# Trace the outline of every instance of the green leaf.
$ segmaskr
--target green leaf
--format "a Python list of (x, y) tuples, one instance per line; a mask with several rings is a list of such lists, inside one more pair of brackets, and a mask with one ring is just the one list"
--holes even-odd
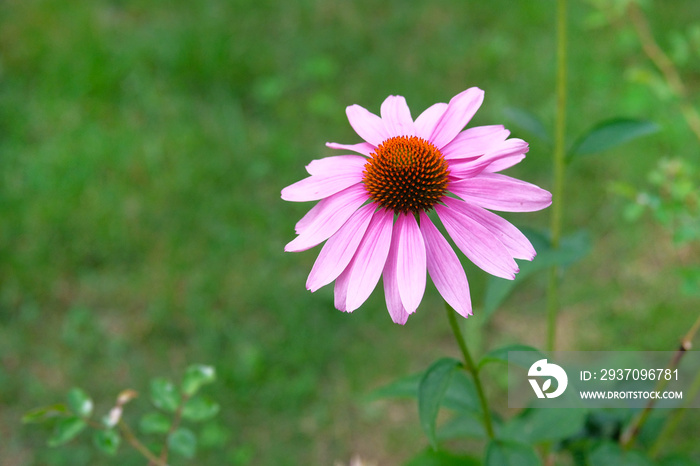
[(530, 444), (557, 441), (570, 437), (583, 431), (585, 426), (588, 410), (582, 409), (526, 409), (517, 416), (511, 419), (501, 428), (499, 437)]
[(100, 451), (108, 455), (115, 455), (119, 447), (121, 440), (120, 435), (114, 430), (98, 430), (93, 433), (93, 443)]
[(175, 412), (181, 400), (179, 393), (173, 384), (165, 378), (156, 378), (151, 381), (150, 390), (151, 400), (156, 407), (163, 410), (171, 412)]
[(216, 378), (216, 373), (214, 367), (203, 365), (191, 365), (186, 370), (182, 384), (182, 391), (187, 397), (192, 396), (204, 385), (209, 384), (214, 382)]
[(542, 464), (533, 447), (519, 443), (499, 440), (492, 440), (488, 446), (484, 466), (538, 466)]
[(483, 420), (481, 414), (475, 411), (469, 412), (463, 411), (457, 413), (455, 416), (443, 424), (437, 431), (437, 436), (439, 440), (447, 440), (465, 438), (474, 438), (481, 439), (486, 438), (486, 432), (483, 425)]
[(197, 442), (195, 434), (191, 430), (184, 428), (179, 428), (168, 436), (167, 444), (170, 450), (180, 455), (190, 459), (194, 456), (196, 452)]
[(534, 273), (553, 266), (566, 267), (586, 256), (591, 248), (590, 240), (586, 231), (580, 231), (562, 238), (558, 249), (553, 249), (547, 236), (539, 232), (523, 228), (522, 231), (531, 242), (538, 254), (533, 261), (517, 261), (521, 271), (516, 275), (515, 280), (507, 280), (495, 277), (490, 278), (488, 283), (484, 301), (484, 313), (487, 318), (498, 308), (518, 284)]
[(74, 413), (81, 417), (85, 418), (89, 417), (92, 413), (94, 405), (90, 397), (80, 388), (72, 388), (69, 392), (67, 397), (68, 399), (68, 404)]
[[(480, 412), (480, 406), (473, 380), (465, 372), (459, 371), (454, 373), (446, 392), (442, 402), (442, 406), (448, 409), (459, 411), (476, 411)], [(410, 398), (417, 399), (418, 395), (419, 385), (426, 372), (422, 372), (403, 377), (385, 386), (374, 390), (370, 395), (370, 399), (391, 398)]]
[(373, 391), (370, 395), (370, 399), (393, 398), (417, 398), (419, 384), (425, 373), (421, 372), (402, 377), (388, 384)]
[(70, 412), (65, 404), (55, 404), (53, 405), (36, 408), (25, 413), (21, 419), (23, 423), (37, 423), (44, 422), (57, 416), (66, 416), (70, 414)]
[(162, 413), (153, 411), (142, 416), (139, 422), (139, 430), (145, 434), (164, 434), (170, 431), (171, 423), (170, 418)]
[(632, 450), (630, 451), (623, 451), (617, 443), (607, 442), (600, 445), (590, 453), (587, 464), (591, 466), (607, 466), (611, 465), (622, 466), (651, 466), (655, 463), (644, 456), (641, 452)]
[(464, 371), (455, 371), (450, 381), (444, 396), (442, 404), (445, 408), (456, 411), (465, 412), (474, 412), (481, 413), (481, 407), (475, 385), (471, 377)]
[(437, 416), (444, 397), (455, 369), (460, 366), (460, 362), (452, 358), (442, 358), (431, 365), (424, 375), (419, 385), (418, 394), (418, 406), (420, 423), (432, 446), (437, 450), (437, 439), (435, 433)]
[(535, 115), (525, 110), (517, 108), (509, 107), (504, 110), (506, 118), (510, 120), (518, 127), (535, 136), (545, 142), (551, 142), (551, 139), (547, 130), (541, 120)]
[(214, 417), (220, 411), (220, 405), (208, 397), (198, 396), (187, 401), (184, 406), (182, 412), (182, 417), (193, 422), (200, 422)]
[(658, 125), (650, 121), (618, 118), (604, 121), (596, 125), (587, 133), (580, 137), (568, 153), (567, 158), (601, 152), (623, 144), (640, 137), (657, 132), (659, 129)]
[(443, 451), (435, 451), (431, 449), (426, 449), (408, 461), (405, 466), (481, 466), (480, 459), (468, 456), (458, 455)]
[(56, 423), (52, 434), (48, 441), (48, 445), (52, 447), (63, 445), (74, 438), (87, 426), (86, 422), (81, 417), (75, 416), (71, 416), (58, 420)]
[[(484, 355), (477, 366), (480, 368), (491, 362), (499, 362), (508, 364), (509, 362), (517, 365), (521, 367), (529, 368), (532, 363), (529, 361), (509, 360), (508, 352), (536, 352), (542, 354), (535, 348), (530, 346), (518, 344), (513, 344), (492, 350)], [(545, 357), (543, 354), (540, 359)]]

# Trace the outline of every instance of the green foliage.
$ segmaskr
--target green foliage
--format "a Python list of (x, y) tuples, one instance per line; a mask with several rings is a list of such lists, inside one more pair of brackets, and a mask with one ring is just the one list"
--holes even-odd
[(630, 466), (651, 466), (655, 463), (642, 453), (638, 451), (625, 451), (621, 449), (619, 445), (610, 442), (606, 442), (601, 444), (593, 450), (588, 458), (588, 464), (592, 466), (605, 466), (609, 465)]
[(499, 438), (520, 442), (532, 445), (560, 441), (576, 435), (583, 431), (589, 411), (582, 409), (568, 408), (570, 409), (533, 409), (525, 410), (505, 423), (500, 430)]
[(79, 388), (72, 388), (68, 394), (68, 405), (75, 414), (81, 417), (87, 418), (93, 413), (93, 403), (89, 396), (84, 391)]
[(402, 377), (384, 386), (374, 390), (370, 395), (370, 399), (389, 398), (412, 398), (417, 399), (418, 393), (418, 389), (420, 382), (424, 376), (424, 372), (421, 372)]
[(98, 430), (93, 432), (93, 442), (97, 449), (107, 455), (112, 456), (116, 454), (119, 448), (121, 441), (120, 435), (114, 430)]
[[(509, 358), (509, 352), (519, 352), (530, 351), (539, 352), (538, 350), (530, 346), (518, 344), (513, 344), (491, 350), (482, 357), (478, 364), (479, 369), (490, 362), (499, 362), (508, 364), (509, 363), (518, 365), (525, 368), (529, 368), (531, 364), (529, 361), (520, 361), (517, 357)], [(543, 354), (540, 359), (545, 357)]]
[(191, 397), (203, 386), (214, 382), (216, 378), (216, 374), (214, 368), (210, 366), (200, 365), (190, 365), (186, 371), (182, 383), (182, 391), (185, 396)]
[(536, 137), (546, 143), (551, 144), (551, 138), (544, 124), (537, 116), (526, 110), (512, 107), (509, 107), (504, 110), (505, 117), (512, 122), (519, 128)]
[(485, 439), (487, 435), (483, 423), (483, 417), (480, 411), (459, 411), (452, 417), (438, 428), (437, 434), (437, 438), (442, 441), (463, 438)]
[(488, 445), (484, 464), (487, 466), (537, 466), (542, 464), (542, 463), (532, 447), (526, 444), (508, 441), (496, 440), (492, 440)]
[(660, 159), (654, 170), (649, 173), (648, 179), (654, 191), (639, 191), (627, 183), (618, 183), (613, 186), (614, 191), (635, 202), (627, 206), (625, 216), (630, 220), (638, 220), (645, 211), (650, 212), (655, 219), (671, 231), (675, 243), (682, 244), (700, 239), (700, 172), (694, 163), (683, 159)]
[(87, 425), (84, 419), (78, 416), (70, 416), (64, 417), (56, 421), (52, 434), (48, 440), (48, 445), (54, 447), (62, 445), (70, 441), (83, 431)]
[(458, 455), (444, 451), (437, 451), (430, 449), (426, 449), (408, 461), (404, 466), (479, 466), (483, 463), (477, 458), (463, 455)]
[[(221, 406), (206, 395), (197, 393), (202, 386), (213, 382), (217, 376), (212, 366), (193, 365), (186, 368), (182, 390), (184, 395), (180, 396), (176, 387), (165, 378), (155, 378), (150, 381), (151, 403), (161, 411), (150, 411), (140, 418), (139, 429), (142, 434), (163, 436), (164, 440), (163, 452), (169, 450), (188, 459), (195, 457), (198, 442), (196, 433), (180, 424), (183, 420), (200, 423), (211, 419), (219, 413)], [(118, 394), (115, 404), (106, 415), (102, 424), (92, 422), (93, 406), (92, 400), (86, 392), (78, 388), (72, 388), (68, 394), (68, 406), (60, 404), (34, 409), (24, 414), (23, 423), (50, 423), (54, 429), (48, 440), (48, 446), (55, 447), (63, 445), (74, 439), (89, 426), (94, 429), (92, 435), (93, 445), (102, 453), (111, 457), (117, 453), (122, 440), (116, 426), (123, 430), (130, 445), (151, 462), (155, 461), (155, 454), (132, 434), (130, 429), (123, 421), (123, 411), (126, 405), (139, 395), (134, 390), (128, 389), (123, 390)], [(226, 436), (219, 427), (205, 425), (203, 431), (206, 435), (204, 445), (221, 446), (221, 440)]]
[[(630, 221), (638, 221), (645, 213), (649, 214), (669, 231), (674, 243), (679, 246), (696, 243), (700, 240), (700, 172), (696, 164), (688, 160), (680, 159), (661, 159), (647, 177), (651, 185), (650, 189), (642, 191), (627, 183), (615, 183), (612, 187), (613, 191), (631, 201), (625, 208), (624, 215)], [(692, 266), (678, 267), (677, 271), (682, 281), (681, 290), (687, 296), (697, 296), (700, 292), (700, 267)]]
[(167, 436), (167, 444), (172, 451), (187, 458), (192, 458), (195, 456), (197, 447), (197, 440), (195, 435), (191, 430), (184, 428), (179, 428)]
[[(398, 461), (423, 448), (421, 429), (403, 430), (397, 441), (391, 417), (346, 416), (359, 393), (445, 346), (444, 322), (434, 315), (434, 289), (405, 327), (392, 326), (376, 295), (353, 317), (334, 312), (328, 288), (311, 295), (304, 288), (304, 276), (313, 263), (313, 251), (293, 257), (279, 253), (307, 206), (280, 207), (279, 189), (302, 176), (306, 161), (331, 154), (323, 141), (360, 142), (346, 121), (343, 108), (355, 102), (378, 112), (380, 99), (391, 93), (405, 95), (416, 112), (473, 84), (485, 88), (488, 97), (472, 124), (501, 124), (504, 105), (517, 105), (551, 123), (552, 4), (545, 2), (420, 1), (401, 6), (371, 2), (174, 1), (163, 9), (163, 1), (10, 1), (0, 6), (1, 81), (0, 92), (1, 213), (0, 314), (0, 423), (3, 433), (0, 464), (25, 457), (28, 464), (56, 466), (93, 463), (90, 450), (79, 437), (66, 449), (44, 451), (14, 425), (24, 412), (46, 400), (63, 399), (63, 382), (88, 388), (97, 400), (121, 384), (168, 372), (177, 360), (225, 361), (211, 395), (228, 403), (218, 416), (217, 452), (204, 452), (203, 433), (195, 429), (204, 464), (331, 464), (354, 453), (355, 445), (375, 445), (376, 431), (387, 432), (386, 441), (366, 454)], [(656, 120), (665, 131), (649, 137), (644, 150), (622, 146), (600, 159), (583, 158), (567, 179), (567, 225), (585, 225), (593, 238), (605, 237), (582, 265), (569, 270), (563, 295), (575, 344), (665, 350), (684, 330), (678, 310), (695, 308), (694, 303), (666, 291), (670, 279), (650, 267), (651, 284), (634, 274), (660, 261), (667, 266), (676, 259), (656, 257), (648, 245), (662, 241), (652, 224), (619, 222), (617, 206), (603, 188), (607, 180), (623, 180), (637, 187), (659, 154), (693, 157), (697, 146), (674, 113), (673, 99), (660, 105), (643, 80), (659, 80), (658, 72), (640, 62), (641, 49), (621, 27), (590, 31), (582, 20), (591, 9), (571, 1), (569, 130), (576, 135), (602, 115), (635, 115)], [(665, 45), (676, 28), (688, 39), (690, 77), (694, 73), (698, 48), (686, 24), (696, 0), (679, 0), (673, 9), (651, 1), (655, 31)], [(523, 333), (539, 332), (541, 300), (518, 302), (517, 313), (486, 326), (482, 340), (511, 339), (513, 326)], [(550, 189), (549, 149), (527, 134), (531, 149), (525, 162), (512, 169), (539, 185)], [(692, 422), (671, 442), (674, 449), (693, 448), (698, 424)], [(482, 301), (484, 275), (474, 269), (468, 272), (475, 301)], [(44, 408), (26, 421), (54, 422), (67, 412)], [(539, 297), (543, 286), (532, 279), (517, 291)], [(468, 376), (456, 371), (442, 405), (450, 403), (454, 385)], [(138, 411), (149, 399), (147, 383), (131, 409)], [(122, 447), (112, 464), (146, 463), (120, 459), (129, 449)], [(483, 318), (475, 306), (475, 323)]]
[[(453, 411), (468, 412), (478, 412), (480, 408), (475, 387), (472, 379), (463, 371), (453, 371), (446, 391), (442, 400), (442, 406)], [(400, 378), (393, 382), (372, 392), (370, 399), (387, 398), (407, 398), (418, 399), (421, 381), (425, 378), (426, 372), (422, 372)]]
[(48, 406), (36, 408), (25, 413), (22, 418), (22, 423), (39, 423), (47, 421), (58, 416), (67, 416), (70, 412), (65, 404), (56, 404)]
[(451, 358), (442, 358), (432, 364), (421, 379), (418, 389), (418, 408), (420, 423), (423, 430), (427, 436), (433, 448), (437, 449), (436, 422), (438, 413), (455, 370), (461, 366), (460, 362)]
[(150, 386), (150, 394), (152, 403), (158, 408), (170, 412), (175, 412), (177, 409), (181, 401), (181, 397), (177, 389), (173, 383), (166, 379), (162, 378), (156, 378), (151, 381)]
[(580, 156), (603, 152), (611, 149), (638, 138), (657, 132), (659, 129), (658, 125), (649, 121), (618, 118), (601, 122), (596, 125), (576, 141), (568, 153), (567, 158), (572, 159)]
[(548, 235), (528, 229), (523, 229), (523, 231), (535, 248), (537, 255), (533, 261), (518, 261), (520, 269), (514, 280), (507, 280), (491, 277), (488, 282), (484, 301), (484, 312), (488, 317), (496, 310), (514, 289), (531, 275), (554, 266), (565, 267), (569, 266), (584, 258), (590, 251), (591, 245), (588, 233), (583, 230), (563, 237), (557, 249), (552, 248)]
[(171, 425), (171, 421), (169, 417), (160, 412), (151, 412), (142, 416), (139, 422), (139, 428), (142, 433), (147, 434), (164, 434), (170, 431)]
[(188, 400), (184, 405), (182, 409), (182, 418), (195, 422), (201, 422), (212, 418), (219, 412), (220, 408), (219, 404), (207, 397), (203, 396), (198, 396)]

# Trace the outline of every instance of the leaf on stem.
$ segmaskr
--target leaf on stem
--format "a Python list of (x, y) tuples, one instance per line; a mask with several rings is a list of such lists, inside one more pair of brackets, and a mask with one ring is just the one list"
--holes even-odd
[(458, 455), (449, 452), (441, 451), (435, 451), (429, 448), (428, 448), (417, 455), (408, 461), (405, 466), (479, 466), (483, 463), (477, 458), (468, 456)]
[(70, 412), (65, 404), (53, 404), (55, 405), (46, 406), (33, 409), (24, 414), (22, 418), (22, 423), (37, 423), (44, 422), (58, 416), (66, 416), (70, 414)]
[(139, 430), (145, 434), (164, 434), (170, 431), (171, 421), (168, 416), (164, 415), (163, 413), (154, 411), (146, 414), (142, 416), (139, 422)]
[(527, 236), (537, 251), (537, 255), (533, 261), (517, 261), (521, 271), (516, 275), (515, 280), (506, 280), (491, 276), (488, 283), (484, 301), (484, 313), (487, 318), (497, 309), (519, 283), (534, 273), (553, 266), (565, 267), (572, 264), (586, 256), (591, 248), (589, 236), (586, 231), (580, 231), (562, 238), (558, 249), (553, 249), (548, 236), (540, 232), (523, 228), (522, 232)]
[(416, 373), (402, 377), (388, 384), (373, 391), (369, 396), (372, 400), (384, 398), (417, 398), (419, 384), (425, 373)]
[(500, 432), (500, 438), (532, 444), (557, 441), (576, 435), (584, 430), (588, 413), (586, 409), (571, 408), (569, 409), (526, 409), (503, 425)]
[(643, 120), (617, 118), (604, 121), (599, 123), (586, 133), (580, 137), (570, 150), (567, 155), (568, 160), (578, 156), (592, 154), (604, 151), (649, 134), (655, 133), (659, 130), (659, 126), (654, 122)]
[(197, 364), (198, 365), (192, 365), (187, 368), (182, 383), (182, 391), (187, 397), (192, 396), (204, 385), (209, 384), (214, 382), (216, 378), (216, 373), (214, 367), (210, 366)]
[(168, 436), (167, 443), (170, 450), (189, 459), (190, 458), (194, 457), (196, 452), (197, 442), (195, 434), (190, 430), (186, 428), (179, 428)]
[(220, 411), (220, 405), (208, 397), (198, 396), (188, 400), (183, 407), (182, 414), (182, 418), (195, 422), (200, 422), (214, 417)]
[(100, 451), (110, 456), (115, 455), (121, 442), (121, 438), (118, 432), (111, 430), (98, 430), (93, 433), (93, 443)]
[(420, 382), (418, 390), (418, 406), (420, 423), (433, 448), (437, 450), (436, 425), (436, 421), (439, 410), (455, 369), (462, 365), (458, 360), (451, 358), (442, 358), (431, 365), (424, 375)]
[[(442, 400), (442, 406), (451, 410), (465, 412), (474, 412), (481, 413), (481, 409), (476, 390), (473, 380), (463, 371), (458, 371), (453, 374), (448, 387)], [(386, 398), (410, 398), (417, 399), (421, 381), (425, 375), (425, 372), (403, 377), (385, 386), (374, 390), (370, 395), (371, 400)]]
[(175, 412), (181, 400), (179, 393), (173, 383), (163, 378), (156, 378), (151, 381), (150, 388), (150, 394), (152, 402), (158, 408), (170, 412)]
[(74, 413), (79, 416), (85, 418), (89, 417), (92, 413), (94, 405), (90, 397), (80, 388), (72, 388), (69, 392), (67, 397), (69, 406)]
[(514, 442), (498, 440), (493, 440), (488, 444), (484, 466), (539, 466), (542, 464), (539, 458), (535, 452), (532, 446)]
[(518, 127), (535, 136), (544, 142), (551, 143), (551, 138), (547, 130), (541, 120), (535, 115), (523, 109), (511, 107), (507, 107), (504, 111), (506, 118), (510, 120)]
[(74, 438), (85, 428), (87, 424), (81, 417), (75, 416), (70, 416), (58, 420), (55, 425), (52, 435), (48, 440), (48, 445), (52, 447), (63, 445)]
[(547, 357), (534, 347), (520, 344), (513, 344), (491, 350), (482, 357), (478, 364), (478, 369), (489, 363), (493, 362), (510, 363), (515, 364), (526, 369), (530, 367), (532, 363), (530, 359), (525, 360), (521, 360), (515, 357), (509, 359), (509, 352), (537, 352), (542, 356), (537, 358), (540, 359)]
[(607, 442), (600, 445), (589, 454), (587, 464), (591, 466), (606, 466), (610, 465), (631, 466), (651, 466), (655, 463), (649, 459), (641, 452), (632, 450), (628, 451), (623, 451), (617, 443)]
[(482, 415), (475, 411), (469, 412), (463, 411), (458, 413), (439, 427), (437, 431), (437, 436), (439, 440), (448, 440), (464, 438), (486, 439), (487, 437), (483, 422)]

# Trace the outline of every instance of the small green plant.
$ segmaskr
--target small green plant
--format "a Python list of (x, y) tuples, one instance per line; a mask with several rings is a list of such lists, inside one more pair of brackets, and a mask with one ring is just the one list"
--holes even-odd
[(155, 453), (136, 437), (131, 427), (124, 421), (124, 407), (139, 395), (135, 390), (125, 389), (118, 394), (115, 404), (102, 418), (96, 419), (93, 400), (85, 391), (79, 388), (72, 388), (67, 394), (67, 402), (37, 408), (25, 414), (21, 420), (25, 423), (46, 423), (53, 431), (47, 442), (50, 447), (61, 446), (71, 441), (87, 429), (91, 429), (93, 445), (104, 454), (112, 456), (116, 454), (123, 440), (144, 456), (151, 465), (166, 466), (170, 451), (188, 459), (194, 458), (197, 448), (197, 437), (194, 431), (181, 425), (183, 421), (200, 422), (213, 418), (220, 410), (220, 405), (207, 396), (199, 393), (203, 386), (214, 382), (217, 376), (212, 366), (192, 365), (187, 368), (179, 386), (164, 378), (155, 378), (150, 381), (149, 392), (151, 402), (155, 408), (142, 415), (137, 426), (142, 434), (164, 436), (160, 453)]

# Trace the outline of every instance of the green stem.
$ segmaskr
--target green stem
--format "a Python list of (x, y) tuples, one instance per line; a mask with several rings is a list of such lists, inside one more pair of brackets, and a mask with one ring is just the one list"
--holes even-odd
[(664, 442), (671, 438), (675, 430), (678, 426), (683, 416), (693, 402), (700, 391), (700, 371), (696, 376), (690, 388), (687, 393), (687, 398), (681, 407), (675, 409), (674, 413), (669, 417), (661, 432), (649, 450), (649, 457), (653, 459), (657, 456)]
[(489, 438), (494, 438), (494, 434), (489, 407), (481, 382), (478, 369), (475, 364), (470, 354), (457, 320), (455, 311), (446, 303), (445, 304), (448, 318), (450, 325), (463, 357), (465, 365), (465, 369), (472, 375), (480, 402), (484, 420), (484, 426)]
[[(561, 237), (565, 167), (565, 139), (566, 117), (566, 97), (567, 93), (566, 82), (567, 71), (566, 62), (567, 40), (567, 4), (566, 0), (557, 0), (557, 66), (556, 85), (557, 107), (555, 127), (554, 155), (553, 160), (554, 169), (553, 192), (553, 201), (551, 213), (551, 242), (554, 249), (558, 249)], [(559, 307), (558, 289), (559, 281), (558, 267), (553, 266), (550, 272), (550, 278), (548, 292), (547, 347), (549, 351), (555, 350), (556, 334), (556, 320)]]
[(182, 412), (185, 404), (188, 400), (189, 396), (182, 394), (180, 402), (174, 414), (173, 421), (169, 430), (166, 437), (159, 459), (162, 464), (166, 464), (168, 460), (168, 440), (173, 433), (177, 430), (182, 419)]
[[(656, 403), (656, 399), (651, 399), (639, 415), (633, 419), (629, 426), (622, 434), (619, 442), (621, 447), (625, 450), (630, 449), (650, 414), (651, 410)], [(700, 314), (697, 319), (683, 338), (677, 350), (666, 368), (672, 370), (676, 369), (682, 358), (692, 347), (692, 341), (696, 334), (700, 329)], [(655, 387), (655, 391), (661, 391), (669, 383), (665, 379), (658, 381)]]
[(157, 457), (137, 439), (129, 427), (124, 421), (120, 420), (118, 425), (122, 431), (127, 442), (135, 449), (143, 455), (143, 456), (149, 460), (149, 465), (152, 464), (158, 466), (168, 466), (164, 461), (162, 461)]

